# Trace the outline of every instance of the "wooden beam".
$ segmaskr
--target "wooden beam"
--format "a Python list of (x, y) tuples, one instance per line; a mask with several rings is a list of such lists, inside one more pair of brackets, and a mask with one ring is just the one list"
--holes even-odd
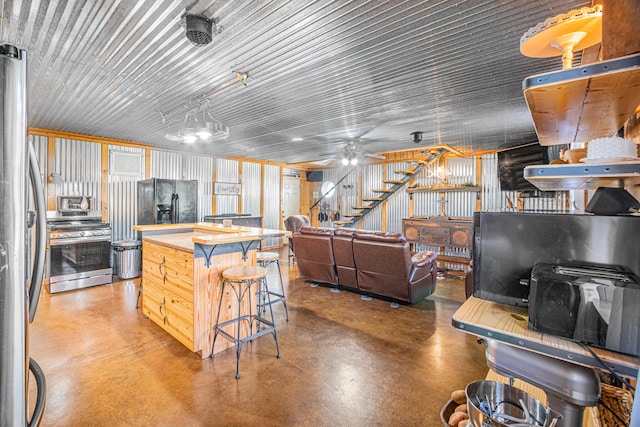
[(108, 218), (109, 206), (108, 202), (109, 194), (108, 182), (109, 174), (109, 144), (102, 144), (101, 147), (102, 151), (101, 156), (101, 205), (100, 209), (102, 214), (102, 222), (108, 222)]
[(47, 176), (45, 177), (47, 185), (47, 210), (57, 210), (57, 200), (56, 185), (52, 183), (49, 177), (52, 173), (56, 172), (56, 138), (52, 136), (48, 136), (47, 141)]

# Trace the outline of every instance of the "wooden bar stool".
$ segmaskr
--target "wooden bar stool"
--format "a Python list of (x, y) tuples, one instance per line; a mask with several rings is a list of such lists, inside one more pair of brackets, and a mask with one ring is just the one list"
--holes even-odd
[[(286, 321), (289, 322), (288, 310), (286, 302), (286, 298), (284, 288), (281, 272), (279, 261), (279, 254), (275, 252), (257, 252), (256, 257), (256, 261), (258, 265), (266, 269), (269, 265), (274, 264), (277, 266), (279, 278), (279, 283), (280, 289), (279, 293), (268, 289), (268, 285), (265, 290), (271, 298), (269, 303), (264, 298), (265, 294), (261, 294), (262, 298), (258, 302), (260, 310), (260, 314), (264, 313), (267, 304), (272, 304), (278, 302), (282, 302), (284, 306), (286, 315)], [(265, 280), (265, 286), (266, 284), (266, 278)]]
[[(259, 266), (242, 266), (225, 269), (222, 273), (223, 279), (214, 333), (211, 358), (214, 358), (214, 349), (217, 336), (220, 335), (234, 343), (236, 347), (236, 379), (240, 378), (239, 371), (239, 362), (242, 344), (269, 333), (273, 335), (276, 344), (277, 358), (280, 358), (280, 354), (269, 293), (265, 291), (267, 270)], [(227, 285), (232, 288), (236, 297), (238, 313), (236, 318), (220, 323), (220, 314)], [(258, 314), (253, 314), (254, 306), (251, 301), (251, 289), (253, 285), (258, 285), (258, 298), (263, 298), (262, 293), (266, 293), (266, 302), (269, 306), (271, 322)], [(249, 327), (249, 334), (241, 338), (241, 322), (247, 320)], [(242, 315), (242, 302), (245, 297), (248, 298), (249, 314)], [(236, 337), (227, 332), (222, 328), (236, 324)], [(257, 323), (255, 333), (253, 329), (253, 322)]]

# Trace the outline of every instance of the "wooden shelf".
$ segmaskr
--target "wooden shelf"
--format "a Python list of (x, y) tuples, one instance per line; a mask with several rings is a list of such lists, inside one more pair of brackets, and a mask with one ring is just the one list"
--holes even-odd
[(431, 192), (437, 192), (441, 193), (448, 192), (479, 192), (483, 189), (478, 186), (455, 186), (450, 187), (421, 187), (407, 188), (406, 191), (408, 193)]
[(619, 130), (640, 104), (640, 53), (565, 70), (528, 77), (523, 82), (523, 92), (533, 120), (540, 144), (544, 146), (588, 141), (595, 138), (612, 136)]
[(584, 190), (595, 189), (602, 186), (607, 187), (623, 187), (627, 185), (640, 184), (640, 162), (622, 162), (614, 164), (590, 164), (582, 163), (578, 164), (556, 165), (526, 166), (524, 170), (524, 177), (542, 191), (563, 190)]
[[(599, 369), (602, 369), (601, 362), (580, 344), (563, 338), (537, 332), (528, 328), (526, 309), (470, 297), (462, 305), (453, 316), (452, 323), (454, 327), (468, 333), (482, 337), (488, 338), (565, 361)], [(599, 348), (591, 347), (592, 351), (602, 360), (619, 374), (633, 378), (637, 376), (640, 358)]]

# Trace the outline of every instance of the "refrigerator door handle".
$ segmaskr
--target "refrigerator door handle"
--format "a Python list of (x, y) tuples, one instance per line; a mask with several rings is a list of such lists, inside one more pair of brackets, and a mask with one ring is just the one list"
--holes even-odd
[(29, 369), (33, 374), (36, 381), (37, 389), (36, 401), (31, 420), (26, 424), (30, 427), (39, 425), (43, 414), (46, 400), (46, 385), (45, 376), (42, 370), (35, 360), (29, 357)]
[(46, 207), (44, 194), (44, 188), (40, 177), (40, 173), (36, 156), (32, 144), (28, 143), (29, 167), (29, 174), (32, 187), (36, 211), (35, 238), (35, 257), (31, 279), (31, 284), (29, 290), (29, 321), (33, 322), (42, 287), (45, 266), (46, 248)]

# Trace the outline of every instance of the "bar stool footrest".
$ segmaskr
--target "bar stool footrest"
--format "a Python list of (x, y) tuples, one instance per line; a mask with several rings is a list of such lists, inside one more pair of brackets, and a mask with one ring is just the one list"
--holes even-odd
[(275, 331), (275, 327), (271, 326), (265, 329), (262, 329), (248, 336), (240, 338), (239, 342), (236, 337), (234, 337), (225, 331), (221, 330), (217, 331), (219, 335), (229, 340), (237, 345), (238, 343), (242, 344), (246, 342), (251, 341), (259, 337)]

